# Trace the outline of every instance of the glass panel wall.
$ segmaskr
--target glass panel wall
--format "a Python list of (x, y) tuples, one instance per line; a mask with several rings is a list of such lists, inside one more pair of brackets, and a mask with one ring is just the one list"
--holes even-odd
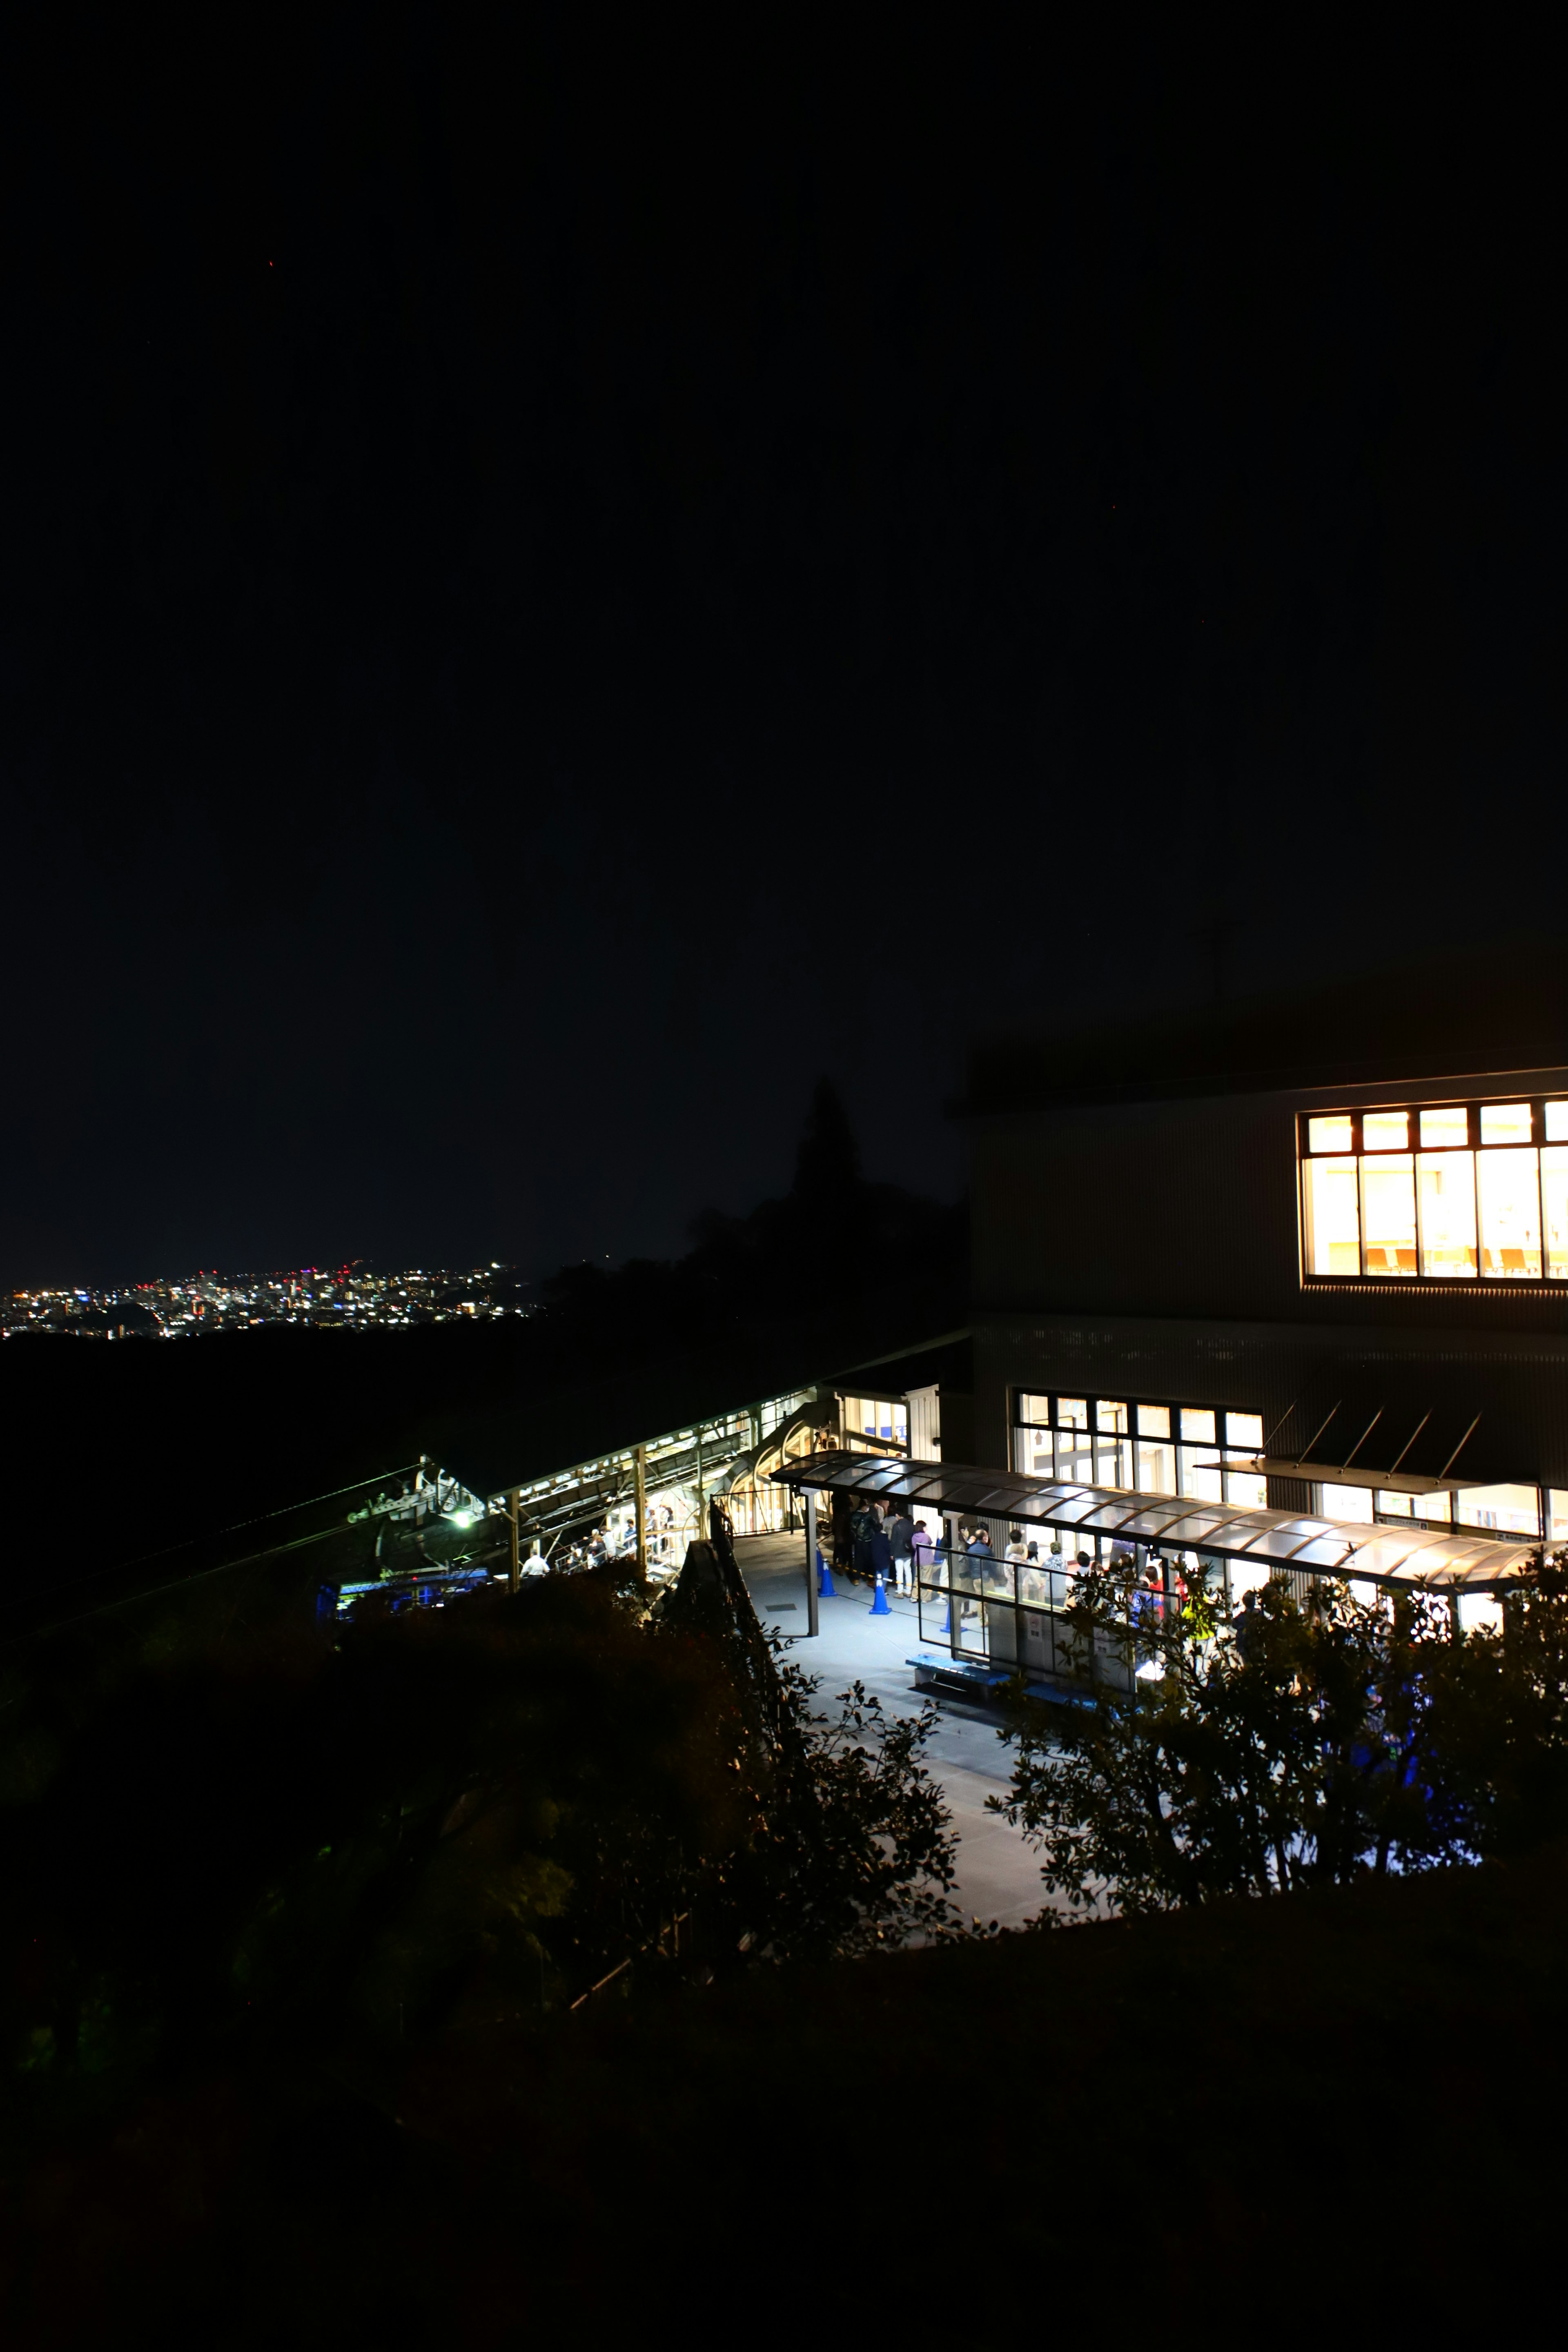
[[(1144, 1493), (1184, 1496), (1259, 1510), (1268, 1507), (1267, 1477), (1258, 1471), (1233, 1465), (1237, 1454), (1261, 1453), (1264, 1435), (1263, 1415), (1159, 1402), (1085, 1399), (1024, 1393), (1017, 1398), (1013, 1464), (1020, 1470), (1077, 1485), (1115, 1485)], [(1503, 1536), (1539, 1537), (1545, 1518), (1549, 1539), (1568, 1542), (1568, 1492), (1554, 1493), (1547, 1503), (1535, 1486), (1468, 1487), (1417, 1495), (1323, 1481), (1311, 1507), (1320, 1515), (1358, 1526), (1402, 1520), (1440, 1528), (1454, 1524)], [(1071, 1552), (1050, 1550), (1055, 1539), (1032, 1527), (1023, 1529), (1028, 1572), (1037, 1580), (1019, 1600), (1065, 1607), (1065, 1597), (1047, 1589), (1071, 1573)], [(1106, 1548), (1099, 1538), (1084, 1538), (1085, 1549), (1099, 1557)], [(1117, 1475), (1107, 1477), (1100, 1466), (1114, 1459)]]
[(1021, 1391), (1016, 1402), (1013, 1455), (1015, 1468), (1065, 1483), (1232, 1502), (1249, 1507), (1266, 1507), (1267, 1480), (1256, 1471), (1226, 1467), (1226, 1455), (1258, 1453), (1263, 1444), (1263, 1418), (1259, 1414), (1157, 1402), (1076, 1398)]
[(1568, 1101), (1472, 1102), (1308, 1116), (1300, 1122), (1304, 1276), (1310, 1280), (1516, 1283), (1568, 1279)]

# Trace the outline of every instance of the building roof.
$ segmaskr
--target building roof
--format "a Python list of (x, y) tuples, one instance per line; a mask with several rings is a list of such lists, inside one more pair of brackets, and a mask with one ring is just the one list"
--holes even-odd
[(1202, 1009), (1163, 1021), (1152, 1018), (1068, 1032), (1000, 1034), (973, 1050), (958, 1116), (983, 1117), (1060, 1104), (1268, 1091), (1319, 1086), (1367, 1086), (1561, 1069), (1568, 1066), (1568, 961), (1558, 950), (1510, 942), (1505, 953), (1456, 953), (1384, 971), (1361, 971), (1322, 987)]
[(1352, 1576), (1381, 1583), (1487, 1592), (1517, 1580), (1539, 1554), (1540, 1545), (1457, 1532), (1353, 1525), (1303, 1515), (1068, 1484), (991, 1468), (837, 1452), (807, 1456), (772, 1474), (773, 1480), (794, 1488), (854, 1493), (1057, 1529), (1088, 1538), (1096, 1536), (1162, 1549), (1186, 1549), (1279, 1570)]

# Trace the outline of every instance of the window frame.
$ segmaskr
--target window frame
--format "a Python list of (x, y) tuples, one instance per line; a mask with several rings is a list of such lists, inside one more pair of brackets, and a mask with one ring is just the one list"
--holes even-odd
[[(1128, 1450), (1134, 1483), (1123, 1492), (1165, 1492), (1162, 1489), (1145, 1489), (1137, 1482), (1143, 1445), (1168, 1447), (1177, 1484), (1173, 1491), (1201, 1502), (1204, 1498), (1181, 1483), (1184, 1457), (1205, 1456), (1219, 1484), (1221, 1500), (1242, 1503), (1248, 1499), (1230, 1496), (1229, 1476), (1254, 1475), (1238, 1470), (1237, 1461), (1254, 1459), (1259, 1448), (1231, 1440), (1226, 1433), (1228, 1413), (1254, 1412), (1261, 1423), (1268, 1417), (1252, 1406), (1161, 1398), (1131, 1399), (1124, 1391), (1113, 1400), (1088, 1391), (1040, 1391), (1017, 1382), (1009, 1389), (1009, 1457), (1012, 1466), (1029, 1475), (1040, 1475), (1017, 1459), (1020, 1437), (1049, 1438), (1054, 1478), (1061, 1475), (1055, 1468), (1058, 1439), (1068, 1435), (1096, 1466), (1097, 1475), (1087, 1483), (1104, 1484), (1098, 1476), (1099, 1447), (1112, 1445)], [(1198, 1440), (1182, 1435), (1184, 1411), (1200, 1412), (1213, 1415), (1216, 1434), (1212, 1440)], [(1103, 1402), (1126, 1411), (1126, 1428), (1113, 1438), (1098, 1429), (1098, 1410)], [(1165, 1431), (1142, 1428), (1142, 1412), (1149, 1409), (1168, 1418)], [(1084, 1422), (1063, 1420), (1060, 1409), (1064, 1400), (1084, 1408)], [(1033, 1401), (1037, 1417), (1025, 1419), (1025, 1399)]]
[[(1297, 1212), (1300, 1287), (1304, 1290), (1374, 1292), (1394, 1297), (1435, 1292), (1450, 1297), (1524, 1297), (1568, 1290), (1568, 1271), (1552, 1273), (1541, 1153), (1550, 1147), (1546, 1107), (1568, 1100), (1568, 1091), (1524, 1092), (1394, 1103), (1370, 1101), (1353, 1108), (1321, 1106), (1296, 1113)], [(1396, 1147), (1368, 1152), (1364, 1145), (1364, 1119), (1379, 1112), (1403, 1112), (1409, 1121), (1404, 1155), (1411, 1161), (1416, 1221), (1415, 1265), (1412, 1272), (1366, 1271), (1365, 1176), (1368, 1169), (1402, 1157)], [(1481, 1224), (1480, 1162), (1490, 1152), (1534, 1150), (1540, 1272), (1489, 1270)], [(1468, 1155), (1474, 1179), (1475, 1268), (1470, 1275), (1424, 1271), (1420, 1164), (1446, 1152)], [(1354, 1160), (1360, 1273), (1316, 1273), (1308, 1264), (1308, 1171), (1313, 1160)], [(1531, 1114), (1531, 1143), (1481, 1142), (1482, 1109), (1528, 1104)], [(1463, 1109), (1466, 1115), (1466, 1141), (1445, 1146), (1424, 1146), (1419, 1134), (1422, 1111)], [(1310, 1121), (1325, 1118), (1350, 1121), (1352, 1149), (1312, 1150)]]

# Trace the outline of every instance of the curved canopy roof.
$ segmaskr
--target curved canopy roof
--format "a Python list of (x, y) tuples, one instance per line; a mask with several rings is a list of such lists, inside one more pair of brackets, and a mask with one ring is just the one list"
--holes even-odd
[(815, 1454), (771, 1474), (791, 1488), (848, 1492), (1078, 1533), (1324, 1574), (1340, 1573), (1383, 1582), (1491, 1591), (1519, 1577), (1540, 1552), (1539, 1543), (1500, 1540), (1469, 1533), (1356, 1525), (1292, 1513), (1069, 1484), (978, 1466), (906, 1460), (859, 1453), (837, 1452)]

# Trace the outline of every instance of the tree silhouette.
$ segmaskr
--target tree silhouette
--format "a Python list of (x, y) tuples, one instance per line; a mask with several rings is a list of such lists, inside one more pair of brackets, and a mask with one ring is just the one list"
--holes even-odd
[(823, 1075), (816, 1084), (798, 1150), (793, 1193), (802, 1203), (821, 1204), (841, 1201), (863, 1181), (858, 1142), (843, 1098), (830, 1078)]

